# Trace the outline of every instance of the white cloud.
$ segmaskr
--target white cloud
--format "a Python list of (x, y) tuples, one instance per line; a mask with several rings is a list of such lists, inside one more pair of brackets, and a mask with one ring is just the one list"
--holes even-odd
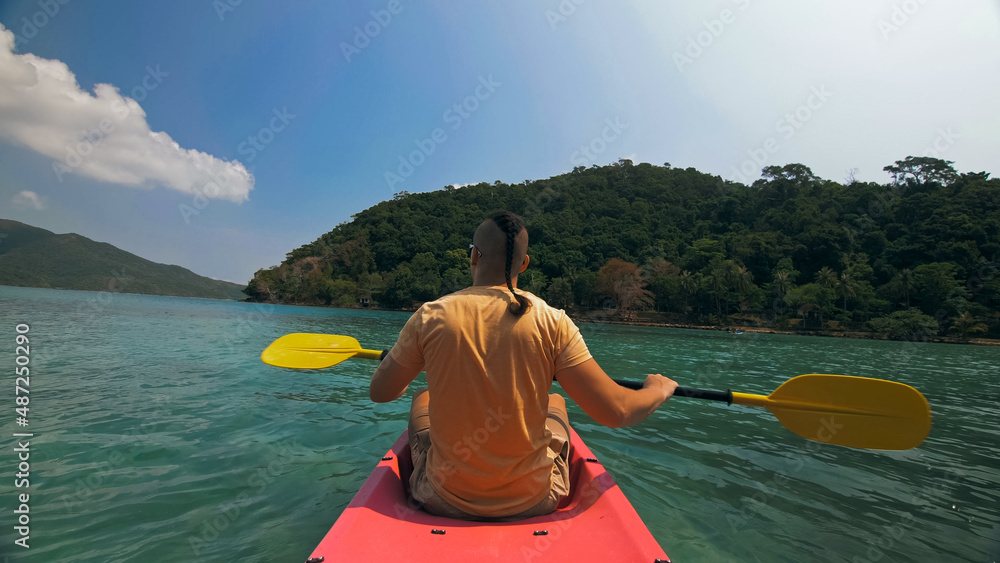
[(27, 190), (24, 190), (16, 194), (12, 199), (13, 206), (40, 211), (45, 209), (46, 205), (44, 199), (35, 192)]
[[(80, 88), (68, 66), (60, 61), (41, 58), (30, 54), (14, 54), (14, 34), (0, 25), (0, 139), (29, 148), (53, 159), (53, 172), (61, 182), (66, 175), (77, 174), (106, 182), (147, 189), (158, 185), (190, 194), (239, 202), (246, 200), (255, 180), (241, 162), (223, 160), (197, 150), (181, 148), (167, 133), (152, 131), (138, 102), (122, 95), (116, 87), (108, 84), (96, 84), (93, 95)], [(170, 75), (152, 64), (146, 74), (132, 93), (152, 91)]]

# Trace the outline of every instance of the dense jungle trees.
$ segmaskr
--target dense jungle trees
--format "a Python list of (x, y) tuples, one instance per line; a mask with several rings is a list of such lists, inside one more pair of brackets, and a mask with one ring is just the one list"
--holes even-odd
[(529, 226), (531, 263), (519, 286), (574, 312), (608, 308), (627, 318), (653, 311), (681, 322), (725, 324), (771, 323), (783, 328), (874, 330), (889, 338), (912, 338), (940, 334), (1000, 336), (1000, 279), (996, 260), (1000, 245), (1000, 181), (984, 173), (958, 173), (948, 161), (927, 157), (908, 157), (884, 168), (892, 180), (885, 184), (852, 180), (846, 184), (820, 179), (802, 164), (765, 167), (761, 178), (749, 186), (688, 169), (620, 161), (609, 166), (582, 168), (550, 179), (512, 184), (496, 182), (424, 193), (403, 193), (359, 213), (309, 244), (291, 251), (281, 265), (258, 271), (245, 292), (252, 301), (407, 308), (469, 285), (468, 244), (477, 225), (492, 210), (509, 209), (524, 216)]

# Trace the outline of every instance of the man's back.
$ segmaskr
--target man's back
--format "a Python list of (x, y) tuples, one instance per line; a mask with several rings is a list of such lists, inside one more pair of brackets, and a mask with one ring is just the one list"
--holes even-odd
[(555, 371), (584, 362), (591, 357), (576, 327), (564, 314), (524, 291), (532, 305), (523, 316), (510, 315), (506, 306), (512, 301), (506, 287), (475, 286), (426, 304), (408, 321), (392, 354), (399, 364), (426, 370), (430, 395), (430, 433), (432, 445), (427, 458), (427, 478), (438, 494), (452, 505), (467, 512), (487, 516), (502, 516), (519, 513), (537, 504), (549, 491), (552, 460), (546, 455), (551, 437), (545, 426), (549, 391)]
[[(677, 384), (659, 374), (649, 374), (641, 390), (633, 391), (618, 387), (589, 354), (576, 326), (563, 314), (532, 295), (516, 292), (517, 276), (529, 266), (528, 235), (523, 219), (510, 212), (496, 212), (478, 226), (470, 246), (470, 270), (474, 286), (425, 305), (407, 322), (395, 346), (374, 372), (368, 393), (374, 402), (398, 400), (421, 371), (427, 371), (429, 389), (415, 393), (410, 409), (409, 436), (414, 466), (410, 492), (429, 512), (458, 518), (495, 517), (520, 518), (552, 512), (569, 489), (569, 425), (564, 399), (558, 394), (546, 395), (556, 375), (565, 391), (597, 422), (610, 426), (629, 425), (644, 419), (670, 397)], [(531, 499), (542, 498), (532, 507)]]

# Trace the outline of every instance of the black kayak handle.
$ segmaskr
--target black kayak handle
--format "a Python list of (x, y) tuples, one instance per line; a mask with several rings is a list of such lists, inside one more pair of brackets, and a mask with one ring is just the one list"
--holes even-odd
[[(707, 390), (683, 387), (677, 387), (673, 396), (680, 396), (725, 402), (731, 406), (733, 397), (730, 390), (723, 391)], [(614, 379), (615, 383), (626, 388), (637, 390), (643, 388), (643, 382), (634, 380)]]

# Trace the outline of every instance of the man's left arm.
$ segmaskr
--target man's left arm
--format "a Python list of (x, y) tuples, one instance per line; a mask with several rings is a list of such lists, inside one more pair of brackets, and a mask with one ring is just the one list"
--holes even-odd
[(370, 397), (372, 401), (379, 403), (389, 402), (399, 398), (404, 394), (409, 384), (415, 379), (422, 369), (421, 367), (413, 368), (404, 365), (394, 360), (390, 352), (383, 359), (374, 373), (370, 385)]

